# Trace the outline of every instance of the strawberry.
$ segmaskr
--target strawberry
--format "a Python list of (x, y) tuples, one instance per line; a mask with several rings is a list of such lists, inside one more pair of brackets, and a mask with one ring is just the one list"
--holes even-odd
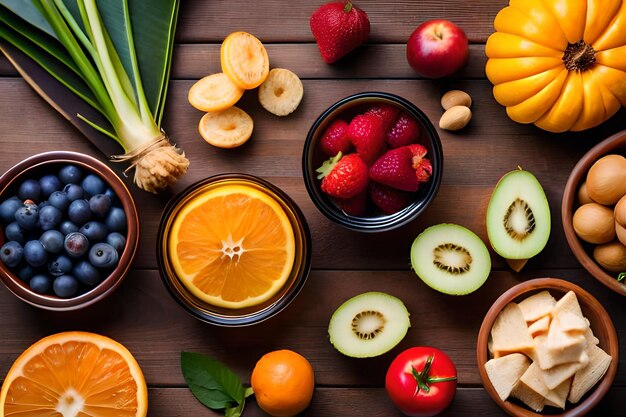
[(322, 5), (310, 16), (310, 25), (311, 31), (317, 43), (324, 61), (329, 64), (336, 61), (366, 41), (370, 31), (370, 25), (368, 17), (366, 13), (353, 5), (350, 1), (345, 2), (333, 2)]
[(339, 152), (346, 153), (351, 149), (352, 144), (347, 134), (348, 130), (348, 123), (341, 119), (336, 119), (326, 129), (320, 141), (320, 148), (327, 156), (335, 156)]
[(367, 189), (353, 197), (347, 199), (343, 199), (335, 198), (334, 201), (344, 213), (349, 215), (356, 216), (360, 216), (364, 214), (366, 210), (367, 194)]
[(383, 122), (383, 128), (385, 132), (388, 132), (392, 126), (394, 126), (398, 117), (399, 109), (392, 105), (388, 104), (379, 104), (371, 106), (368, 110), (366, 110), (365, 114), (371, 114), (379, 116)]
[(417, 143), (420, 133), (420, 128), (418, 122), (412, 117), (406, 113), (402, 112), (395, 123), (390, 130), (387, 131), (386, 140), (391, 148), (396, 148), (410, 144)]
[(369, 195), (373, 202), (383, 214), (393, 214), (407, 207), (414, 199), (414, 195), (411, 193), (393, 188), (380, 184), (374, 182), (370, 182), (369, 189)]
[(383, 128), (383, 123), (380, 117), (370, 114), (362, 114), (354, 117), (349, 125), (348, 132), (348, 136), (356, 149), (356, 153), (361, 157), (366, 164), (370, 165), (383, 153), (385, 145), (385, 132)]
[(353, 197), (366, 190), (369, 181), (368, 176), (368, 170), (367, 166), (357, 154), (351, 154), (343, 156), (341, 152), (334, 157), (324, 162), (322, 166), (315, 171), (319, 173), (318, 179), (322, 179), (321, 188), (322, 191), (332, 197), (347, 199)]
[(432, 172), (432, 166), (429, 160), (425, 158), (427, 151), (422, 145), (417, 144), (413, 144), (389, 150), (374, 163), (369, 170), (369, 176), (371, 180), (397, 189), (412, 192), (417, 191), (420, 182), (427, 182)]

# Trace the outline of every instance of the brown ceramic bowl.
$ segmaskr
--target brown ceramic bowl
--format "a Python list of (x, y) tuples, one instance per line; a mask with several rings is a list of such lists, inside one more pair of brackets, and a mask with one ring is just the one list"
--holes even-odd
[[(105, 181), (115, 194), (125, 212), (127, 220), (126, 245), (114, 270), (97, 285), (86, 292), (72, 298), (61, 298), (54, 295), (39, 294), (31, 290), (30, 287), (0, 262), (0, 278), (9, 290), (19, 298), (29, 304), (46, 310), (61, 311), (77, 310), (90, 305), (104, 298), (110, 294), (118, 287), (129, 271), (137, 249), (139, 228), (138, 217), (134, 201), (128, 189), (119, 177), (106, 165), (93, 157), (80, 153), (60, 151), (55, 151), (35, 155), (24, 160), (11, 168), (0, 177), (0, 202), (16, 194), (17, 186), (26, 179), (57, 172), (63, 165), (70, 164), (80, 167), (84, 172), (96, 174)], [(4, 233), (0, 233), (0, 245), (5, 243)]]
[(606, 139), (595, 146), (586, 153), (573, 168), (565, 187), (562, 202), (561, 213), (564, 232), (570, 248), (583, 267), (600, 282), (612, 290), (626, 297), (626, 284), (616, 281), (617, 273), (608, 272), (596, 263), (592, 256), (594, 246), (579, 239), (573, 228), (573, 214), (578, 207), (577, 194), (580, 185), (585, 181), (587, 173), (593, 164), (601, 157), (608, 154), (619, 153), (626, 155), (626, 129)]
[[(480, 327), (477, 344), (477, 362), (480, 375), (484, 388), (496, 403), (511, 416), (522, 417), (533, 417), (546, 415), (562, 417), (572, 417), (583, 416), (597, 405), (612, 385), (618, 368), (619, 352), (618, 338), (613, 324), (609, 315), (597, 299), (580, 287), (568, 281), (554, 278), (538, 278), (521, 283), (509, 289), (498, 298), (487, 313)], [(608, 370), (602, 378), (581, 400), (578, 404), (567, 403), (565, 411), (560, 410), (550, 407), (541, 413), (536, 413), (522, 403), (514, 399), (502, 401), (495, 390), (485, 370), (484, 365), (488, 360), (488, 343), (491, 329), (497, 316), (509, 302), (519, 302), (531, 295), (544, 290), (549, 291), (557, 300), (570, 290), (575, 292), (584, 315), (590, 322), (591, 329), (599, 340), (599, 346), (613, 358)]]

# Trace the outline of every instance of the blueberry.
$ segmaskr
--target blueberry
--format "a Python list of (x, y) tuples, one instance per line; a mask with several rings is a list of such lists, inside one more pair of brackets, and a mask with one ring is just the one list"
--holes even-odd
[(99, 194), (103, 194), (106, 190), (106, 184), (101, 178), (96, 175), (92, 174), (88, 174), (82, 181), (81, 185), (86, 195), (90, 197)]
[(24, 249), (21, 244), (15, 241), (9, 241), (3, 245), (0, 249), (0, 259), (6, 266), (10, 267), (14, 267), (18, 265), (21, 261), (24, 255)]
[(39, 240), (45, 248), (47, 252), (55, 254), (59, 253), (63, 250), (64, 244), (64, 234), (57, 230), (47, 230), (40, 236)]
[(59, 231), (64, 235), (67, 235), (74, 232), (78, 232), (79, 231), (79, 227), (75, 224), (72, 222), (68, 220), (66, 220), (61, 223), (59, 227)]
[(60, 169), (58, 176), (61, 181), (65, 184), (73, 183), (74, 184), (78, 184), (82, 178), (82, 173), (81, 169), (73, 165), (66, 165)]
[(59, 297), (64, 298), (69, 298), (75, 295), (77, 291), (78, 287), (78, 282), (74, 276), (68, 275), (62, 275), (54, 279), (53, 286), (53, 290), (55, 294)]
[(50, 174), (44, 176), (39, 179), (39, 183), (41, 188), (42, 197), (47, 198), (54, 192), (59, 190), (62, 188), (62, 184), (59, 178), (55, 175)]
[(32, 240), (27, 242), (24, 246), (24, 257), (27, 263), (34, 267), (43, 266), (47, 261), (47, 253), (45, 249), (39, 240)]
[(39, 217), (38, 224), (41, 229), (45, 231), (53, 229), (62, 221), (63, 214), (59, 209), (52, 205), (48, 205), (39, 210)]
[(52, 284), (52, 279), (48, 276), (43, 274), (34, 275), (30, 280), (29, 284), (31, 289), (35, 292), (40, 294), (44, 294), (48, 292)]
[(68, 212), (68, 216), (71, 221), (78, 225), (82, 225), (91, 219), (92, 215), (91, 211), (89, 207), (89, 201), (82, 199), (72, 201), (69, 207)]
[(15, 213), (15, 219), (19, 226), (26, 230), (33, 230), (37, 225), (39, 217), (39, 210), (37, 206), (28, 204), (19, 208)]
[(107, 188), (104, 194), (108, 196), (114, 204), (117, 198), (117, 197), (115, 193), (111, 188)]
[(29, 199), (35, 201), (39, 201), (41, 197), (42, 190), (40, 185), (38, 181), (31, 179), (27, 179), (20, 185), (18, 191), (18, 195), (19, 199), (23, 201)]
[(91, 244), (103, 241), (106, 237), (108, 233), (106, 226), (102, 223), (97, 221), (88, 222), (80, 228), (79, 232), (84, 234), (89, 240)]
[(122, 208), (116, 207), (112, 207), (107, 216), (105, 222), (105, 224), (110, 231), (119, 232), (121, 233), (126, 231), (126, 216)]
[(29, 282), (32, 277), (33, 277), (35, 273), (35, 269), (31, 266), (27, 264), (19, 268), (17, 272), (17, 276), (24, 282)]
[(70, 204), (70, 200), (66, 193), (62, 191), (55, 191), (49, 196), (48, 200), (49, 204), (57, 208), (62, 211), (64, 211), (68, 208)]
[(109, 211), (112, 205), (111, 198), (105, 194), (97, 194), (89, 199), (89, 203), (90, 209), (96, 216), (100, 217), (104, 217)]
[(65, 236), (64, 244), (65, 252), (72, 257), (78, 258), (88, 252), (89, 246), (89, 242), (86, 236), (79, 232), (74, 232)]
[(68, 197), (70, 201), (73, 201), (84, 198), (84, 191), (80, 185), (74, 184), (68, 184), (63, 188), (63, 192), (65, 192)]
[(64, 255), (59, 255), (51, 260), (48, 264), (48, 269), (49, 273), (53, 276), (60, 276), (69, 273), (72, 269), (73, 266), (72, 261), (70, 258)]
[(90, 286), (94, 286), (100, 282), (100, 274), (99, 270), (90, 263), (86, 261), (81, 261), (73, 268), (72, 273), (76, 278), (77, 280), (86, 285)]
[(118, 254), (116, 250), (110, 245), (106, 243), (98, 243), (91, 247), (89, 254), (89, 262), (94, 266), (98, 268), (108, 268), (112, 267), (117, 264), (118, 260)]
[(126, 244), (126, 240), (124, 236), (121, 234), (117, 232), (112, 232), (107, 235), (106, 239), (106, 243), (107, 243), (114, 247), (118, 253), (118, 255), (122, 253), (124, 249)]
[(23, 207), (23, 203), (16, 197), (13, 197), (9, 199), (4, 201), (0, 204), (0, 218), (4, 224), (8, 224), (15, 220), (15, 213), (19, 208)]
[(26, 231), (21, 227), (19, 225), (16, 221), (8, 224), (5, 229), (5, 236), (7, 240), (11, 240), (19, 242), (20, 244), (24, 244), (26, 241)]

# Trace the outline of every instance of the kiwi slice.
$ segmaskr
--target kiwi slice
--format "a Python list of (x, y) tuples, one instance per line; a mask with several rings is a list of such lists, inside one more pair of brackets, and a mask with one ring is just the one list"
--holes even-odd
[(491, 261), (489, 253), (483, 241), (475, 234), (465, 227), (454, 224), (440, 224), (426, 228), (414, 241), (411, 248), (411, 263), (415, 272), (428, 286), (443, 293), (453, 295), (462, 295), (470, 293), (479, 288), (488, 278), (491, 268)]
[(392, 349), (404, 338), (410, 326), (409, 314), (404, 304), (398, 298), (382, 292), (368, 292), (356, 296), (344, 302), (333, 314), (330, 321), (328, 331), (332, 345), (341, 353), (349, 357), (364, 358), (378, 356)]
[(528, 259), (538, 254), (546, 245), (550, 235), (551, 225), (550, 209), (544, 191), (536, 177), (530, 172), (519, 169), (505, 174), (496, 185), (487, 209), (486, 222), (488, 237), (494, 251), (506, 259), (519, 260)]

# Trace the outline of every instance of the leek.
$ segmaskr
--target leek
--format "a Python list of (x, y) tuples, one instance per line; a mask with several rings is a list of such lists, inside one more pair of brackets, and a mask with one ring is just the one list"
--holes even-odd
[[(22, 17), (28, 16), (32, 28), (18, 32), (42, 47), (48, 52), (54, 51), (53, 44), (59, 42), (65, 50), (63, 54), (52, 54), (58, 60), (57, 64), (77, 74), (86, 87), (86, 92), (68, 82), (64, 83), (105, 117), (111, 126), (102, 126), (82, 116), (76, 115), (83, 121), (118, 142), (124, 150), (125, 154), (110, 157), (114, 161), (128, 161), (135, 170), (134, 181), (142, 189), (155, 193), (177, 181), (187, 170), (189, 163), (182, 150), (170, 143), (168, 138), (159, 126), (163, 105), (169, 68), (169, 61), (159, 86), (150, 86), (158, 97), (151, 97), (152, 109), (145, 94), (132, 31), (128, 0), (116, 0), (106, 6), (119, 8), (121, 16), (115, 16), (120, 31), (109, 33), (95, 0), (33, 0)], [(25, 47), (24, 38), (16, 45), (17, 37), (7, 30), (3, 32), (13, 36), (5, 36), (0, 29), (0, 36), (31, 56), (43, 53), (35, 47)], [(51, 71), (52, 65), (42, 65), (41, 58), (38, 63), (58, 79), (60, 71)], [(42, 46), (42, 40), (52, 36), (48, 46)], [(36, 15), (37, 11), (45, 20), (45, 26)], [(165, 51), (166, 60), (171, 58), (171, 51)], [(171, 39), (167, 39), (167, 47), (171, 47)], [(1, 2), (8, 8), (7, 0)], [(178, 0), (176, 0), (175, 12), (177, 12)]]

